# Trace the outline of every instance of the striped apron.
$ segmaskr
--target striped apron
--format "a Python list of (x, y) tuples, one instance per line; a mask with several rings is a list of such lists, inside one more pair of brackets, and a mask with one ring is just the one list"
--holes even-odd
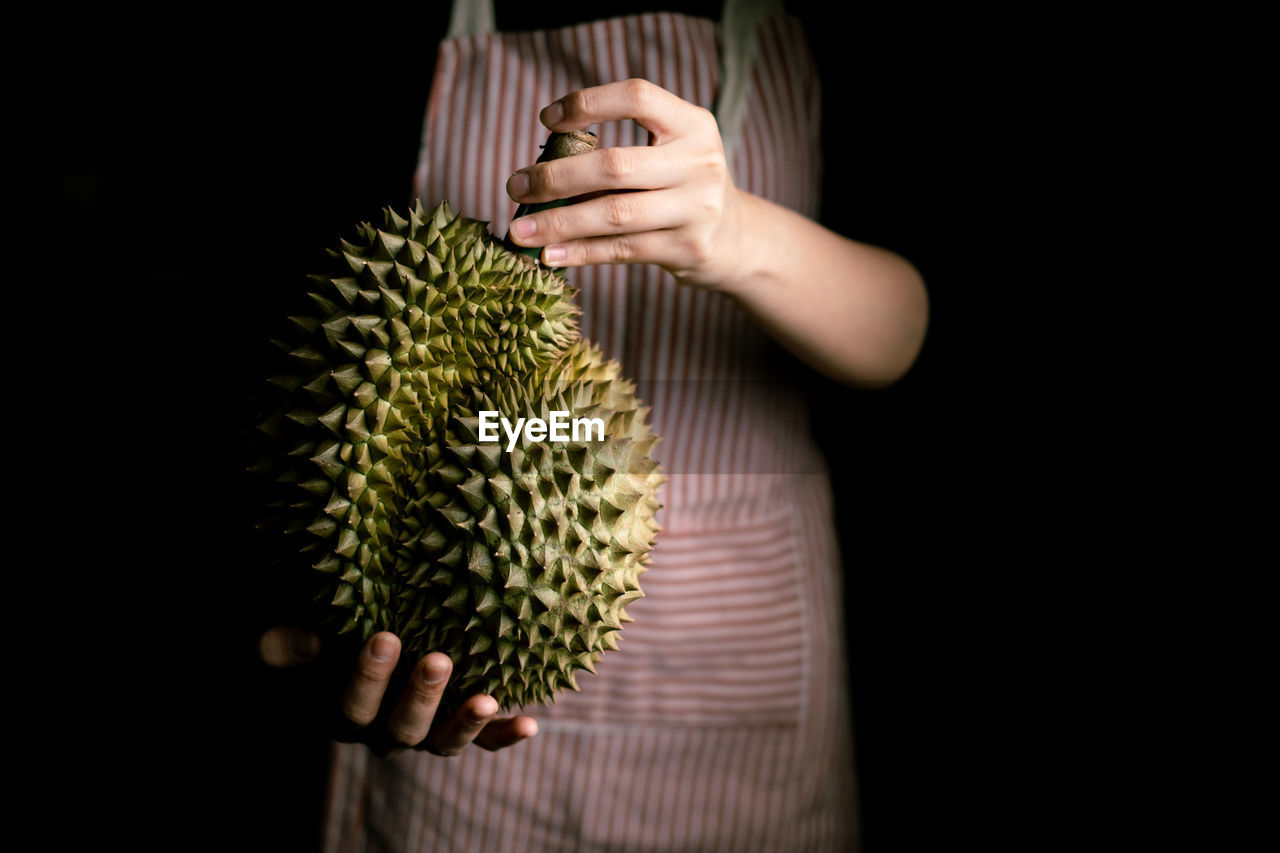
[[(661, 440), (655, 451), (667, 474), (657, 544), (620, 644), (552, 706), (526, 708), (541, 727), (538, 736), (494, 754), (474, 747), (451, 759), (410, 751), (382, 761), (357, 744), (335, 744), (325, 834), (327, 851), (810, 851), (854, 849), (856, 818), (843, 644), (840, 579), (826, 470), (811, 440), (794, 366), (730, 299), (714, 292), (684, 287), (655, 265), (608, 265), (568, 270), (583, 311), (580, 328), (635, 380)], [(695, 104), (716, 110), (736, 186), (811, 216), (817, 214), (820, 171), (818, 83), (801, 25), (788, 16), (744, 16), (732, 1), (722, 23), (671, 13), (644, 14), (540, 32), (493, 33), (491, 10), (461, 3), (440, 52), (425, 120), (415, 191), (428, 209), (443, 199), (503, 236), (516, 207), (503, 190), (507, 176), (534, 160), (547, 132), (536, 119), (540, 107), (577, 88), (641, 76)], [(594, 127), (602, 147), (648, 144), (644, 128), (628, 121)]]

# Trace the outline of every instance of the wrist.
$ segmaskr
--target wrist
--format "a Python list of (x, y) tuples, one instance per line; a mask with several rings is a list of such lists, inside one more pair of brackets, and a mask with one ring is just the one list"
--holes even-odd
[(716, 285), (716, 289), (739, 301), (750, 300), (762, 290), (776, 288), (779, 282), (774, 265), (778, 254), (777, 247), (772, 244), (771, 232), (767, 225), (767, 202), (745, 191), (734, 188), (733, 193), (733, 215), (726, 218), (724, 247), (726, 254), (725, 272)]

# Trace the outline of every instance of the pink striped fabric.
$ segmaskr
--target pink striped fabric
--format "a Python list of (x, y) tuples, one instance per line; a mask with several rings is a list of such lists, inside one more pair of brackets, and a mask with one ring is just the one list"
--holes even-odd
[[(450, 760), (416, 752), (381, 761), (357, 745), (335, 745), (325, 849), (407, 851), (848, 850), (854, 846), (856, 816), (842, 646), (840, 578), (826, 473), (809, 437), (805, 406), (775, 347), (730, 300), (712, 292), (683, 288), (658, 267), (617, 265), (570, 270), (583, 310), (582, 332), (620, 362), (650, 406), (665, 471), (663, 531), (620, 647), (551, 707), (526, 709), (540, 721), (538, 737), (496, 754), (473, 748)], [(646, 78), (693, 103), (711, 108), (719, 91), (718, 32), (714, 21), (659, 12), (540, 32), (463, 36), (441, 44), (414, 188), (427, 207), (445, 199), (501, 236), (516, 208), (504, 191), (506, 177), (535, 158), (546, 132), (536, 119), (539, 107), (574, 89), (632, 77)], [(740, 137), (731, 165), (737, 186), (812, 216), (819, 205), (819, 88), (801, 26), (792, 18), (762, 21)], [(602, 146), (645, 145), (648, 132), (630, 121), (596, 127)]]

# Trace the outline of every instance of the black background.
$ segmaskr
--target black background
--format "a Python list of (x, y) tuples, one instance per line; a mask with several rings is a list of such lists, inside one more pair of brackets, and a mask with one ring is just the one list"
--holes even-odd
[[(257, 666), (253, 643), (274, 606), (256, 571), (263, 563), (238, 441), (264, 350), (300, 275), (352, 224), (407, 200), (443, 11), (424, 7), (329, 18), (319, 13), (272, 21), (248, 12), (169, 22), (146, 38), (120, 31), (76, 45), (83, 68), (71, 105), (56, 115), (56, 217), (84, 224), (62, 248), (75, 268), (111, 285), (91, 288), (82, 307), (94, 333), (85, 394), (104, 423), (83, 463), (97, 486), (84, 535), (93, 545), (83, 624), (92, 626), (87, 679), (94, 697), (95, 758), (76, 778), (104, 833), (162, 847), (311, 850), (325, 774), (323, 744), (291, 701), (288, 680)], [(843, 234), (898, 251), (918, 266), (930, 290), (933, 325), (912, 373), (892, 389), (859, 393), (808, 377), (827, 419), (818, 429), (832, 467), (846, 567), (846, 607), (866, 853), (930, 849), (944, 842), (1045, 847), (1067, 829), (1047, 820), (1064, 780), (1074, 700), (1056, 685), (1067, 667), (1058, 631), (1074, 592), (1062, 578), (1079, 557), (1056, 504), (1078, 449), (1060, 397), (1050, 407), (1043, 394), (1074, 275), (1060, 233), (1072, 215), (1074, 82), (1053, 57), (1058, 45), (1051, 23), (1029, 21), (1015, 42), (983, 16), (899, 8), (820, 15), (800, 4), (825, 82), (826, 224)]]

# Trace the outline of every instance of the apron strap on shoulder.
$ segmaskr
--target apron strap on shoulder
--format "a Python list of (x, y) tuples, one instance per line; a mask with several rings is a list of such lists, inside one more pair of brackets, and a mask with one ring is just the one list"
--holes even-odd
[(721, 85), (713, 111), (716, 117), (724, 147), (726, 160), (731, 165), (741, 133), (741, 127), (752, 70), (758, 51), (756, 32), (759, 22), (770, 17), (783, 15), (781, 0), (725, 0), (721, 22)]
[(450, 22), (447, 38), (486, 35), (494, 31), (496, 19), (492, 0), (453, 0)]

